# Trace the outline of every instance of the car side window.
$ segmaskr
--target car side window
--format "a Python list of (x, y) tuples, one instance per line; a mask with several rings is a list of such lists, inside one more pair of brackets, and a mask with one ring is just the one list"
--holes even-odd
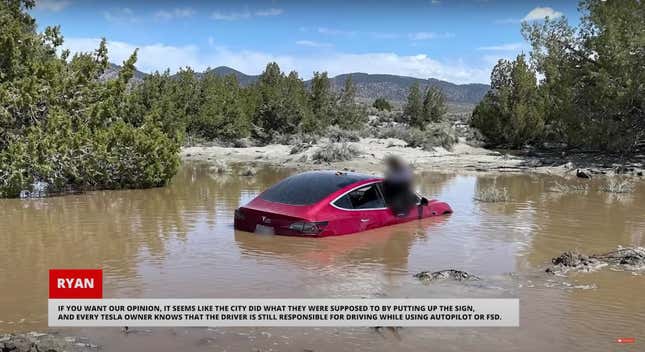
[(334, 202), (335, 206), (345, 209), (367, 209), (384, 208), (385, 204), (380, 187), (382, 186), (378, 183), (375, 183), (356, 189), (340, 198)]

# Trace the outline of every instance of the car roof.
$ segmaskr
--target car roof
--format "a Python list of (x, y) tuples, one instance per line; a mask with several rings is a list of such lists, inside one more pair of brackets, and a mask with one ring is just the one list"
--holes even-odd
[(347, 171), (325, 170), (318, 170), (314, 171), (309, 171), (294, 175), (300, 177), (304, 177), (314, 179), (327, 179), (331, 180), (339, 178), (343, 178), (349, 180), (353, 180), (353, 183), (366, 180), (379, 179), (379, 177), (362, 173), (352, 172)]
[(349, 186), (367, 181), (378, 180), (381, 178), (360, 173), (325, 170), (326, 171), (311, 171), (305, 172), (291, 176), (281, 181), (268, 189), (260, 195), (262, 199), (273, 202), (296, 205), (308, 205), (313, 204), (336, 192)]

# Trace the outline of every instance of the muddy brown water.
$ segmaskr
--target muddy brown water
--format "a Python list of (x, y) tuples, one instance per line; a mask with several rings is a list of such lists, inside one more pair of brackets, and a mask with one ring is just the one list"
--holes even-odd
[[(367, 297), (520, 297), (520, 328), (404, 328), (395, 333), (364, 328), (209, 328), (137, 329), (125, 336), (116, 328), (61, 329), (60, 334), (89, 337), (106, 351), (148, 350), (167, 351), (392, 351), (396, 350), (469, 351), (618, 351), (645, 350), (645, 277), (639, 273), (604, 270), (561, 278), (542, 273), (550, 258), (574, 247), (584, 252), (603, 252), (622, 246), (645, 246), (645, 185), (637, 182), (634, 192), (625, 196), (599, 192), (600, 180), (592, 180), (587, 194), (549, 192), (556, 182), (576, 183), (585, 181), (530, 175), (483, 176), (425, 173), (418, 179), (421, 192), (449, 202), (455, 210), (453, 215), (394, 226), (352, 235), (320, 239), (266, 236), (234, 231), (232, 223), (232, 210), (293, 171), (261, 168), (255, 178), (213, 174), (202, 164), (185, 164), (170, 186), (159, 189), (99, 192), (35, 200), (0, 200), (0, 332), (47, 330), (48, 268), (104, 268), (104, 297), (206, 298)], [(466, 284), (446, 282), (426, 285), (411, 276), (418, 271), (450, 268), (469, 271), (484, 280)], [(493, 183), (508, 189), (511, 200), (505, 203), (482, 203), (473, 201), (474, 192)], [(636, 337), (636, 344), (621, 346), (614, 342), (617, 337)]]

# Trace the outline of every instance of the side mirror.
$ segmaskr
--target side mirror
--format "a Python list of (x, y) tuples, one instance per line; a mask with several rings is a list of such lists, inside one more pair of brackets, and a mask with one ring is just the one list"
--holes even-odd
[(427, 206), (429, 204), (429, 200), (425, 197), (421, 197), (420, 201), (420, 205), (425, 206)]

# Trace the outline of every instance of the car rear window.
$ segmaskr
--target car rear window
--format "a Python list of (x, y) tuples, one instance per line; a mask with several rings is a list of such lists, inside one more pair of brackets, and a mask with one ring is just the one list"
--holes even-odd
[(370, 176), (352, 173), (343, 173), (314, 171), (303, 173), (286, 178), (268, 189), (260, 195), (260, 198), (268, 201), (292, 205), (310, 205), (320, 201), (332, 193), (353, 183), (371, 178)]

